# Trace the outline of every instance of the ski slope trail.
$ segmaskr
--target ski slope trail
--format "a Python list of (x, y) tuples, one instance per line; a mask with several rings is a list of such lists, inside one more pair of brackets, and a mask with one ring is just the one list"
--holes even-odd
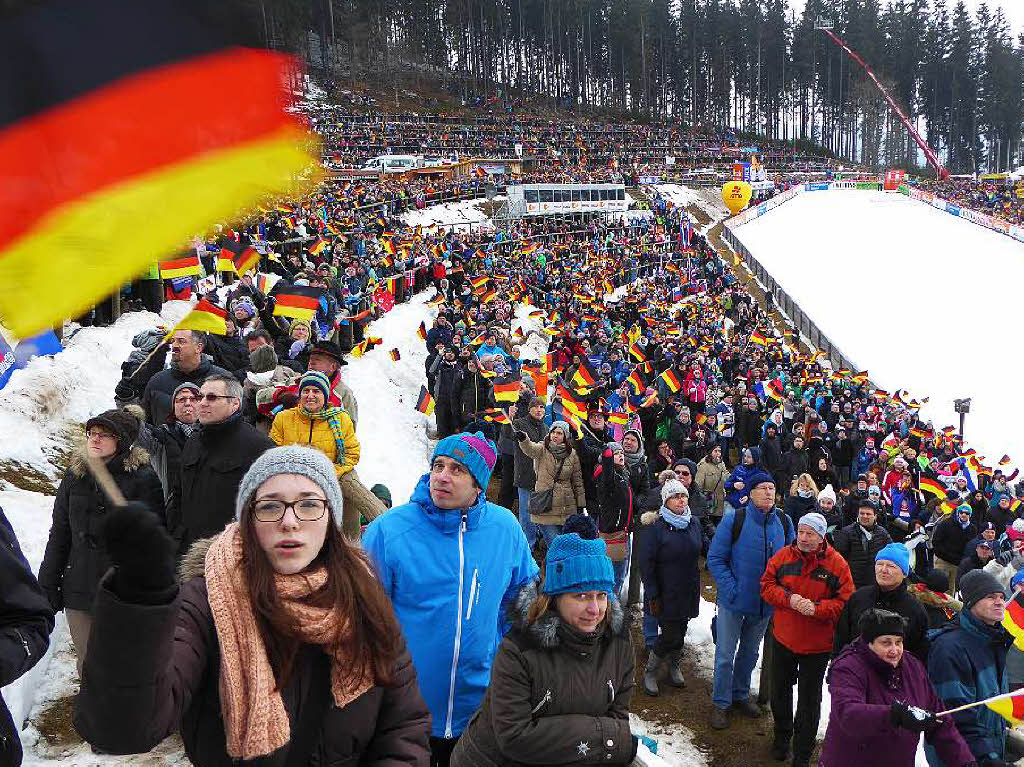
[(1008, 344), (1019, 328), (1019, 297), (1024, 286), (1024, 244), (900, 195), (858, 190), (808, 191), (735, 230), (736, 236), (831, 341), (860, 369), (869, 371), (873, 383), (889, 392), (907, 388), (914, 398), (931, 397), (921, 414), (938, 428), (959, 422), (953, 410), (953, 398), (971, 397), (971, 413), (966, 417), (965, 437), (993, 466), (1005, 452), (1017, 463), (1024, 460), (1024, 410), (1015, 403), (1016, 386), (1024, 366), (1016, 349)]

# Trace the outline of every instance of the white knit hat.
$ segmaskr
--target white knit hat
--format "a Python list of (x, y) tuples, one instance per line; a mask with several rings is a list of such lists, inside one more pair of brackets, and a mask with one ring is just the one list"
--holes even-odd
[(819, 493), (817, 497), (819, 501), (826, 499), (831, 500), (833, 504), (837, 501), (837, 497), (831, 485), (832, 484), (827, 484)]
[(236, 502), (236, 521), (240, 521), (243, 510), (248, 506), (259, 487), (270, 478), (282, 474), (293, 474), (305, 477), (317, 484), (323, 491), (328, 502), (333, 520), (336, 526), (341, 530), (343, 517), (343, 500), (341, 491), (333, 465), (326, 455), (318, 450), (292, 445), (269, 449), (256, 459), (241, 481)]
[(673, 495), (682, 494), (688, 498), (689, 494), (685, 485), (677, 479), (670, 479), (665, 482), (661, 489), (661, 496), (663, 504)]

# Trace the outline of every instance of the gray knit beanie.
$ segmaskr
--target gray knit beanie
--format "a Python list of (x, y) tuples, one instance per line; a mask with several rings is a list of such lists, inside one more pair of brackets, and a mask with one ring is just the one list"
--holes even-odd
[(242, 512), (250, 503), (258, 488), (271, 477), (282, 474), (293, 474), (305, 477), (317, 484), (323, 491), (328, 502), (334, 523), (340, 530), (342, 526), (343, 512), (343, 498), (333, 465), (329, 459), (320, 451), (310, 448), (292, 445), (269, 449), (256, 459), (241, 481), (236, 502), (235, 521), (240, 521)]
[(250, 370), (254, 373), (264, 373), (274, 371), (278, 364), (278, 358), (273, 346), (262, 346), (255, 349), (249, 354), (250, 366)]

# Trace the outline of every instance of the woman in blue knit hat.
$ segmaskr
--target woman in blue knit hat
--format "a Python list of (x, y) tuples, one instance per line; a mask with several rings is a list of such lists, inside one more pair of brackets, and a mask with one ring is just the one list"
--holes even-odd
[(614, 583), (612, 565), (592, 518), (577, 514), (567, 519), (563, 533), (553, 540), (547, 552), (540, 589), (531, 584), (520, 592), (511, 615), (512, 627), (498, 649), (485, 699), (452, 753), (451, 767), (502, 767), (526, 764), (587, 764), (630, 765), (637, 753), (637, 740), (630, 732), (628, 710), (633, 688), (634, 663), (628, 628), (620, 603), (612, 594)]

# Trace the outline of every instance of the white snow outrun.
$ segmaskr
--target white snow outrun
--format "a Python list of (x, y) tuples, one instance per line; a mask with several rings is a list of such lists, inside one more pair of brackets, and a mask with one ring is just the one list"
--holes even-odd
[[(54, 450), (67, 447), (69, 433), (81, 431), (81, 424), (90, 417), (113, 406), (113, 389), (120, 376), (120, 363), (130, 354), (132, 336), (159, 323), (173, 325), (189, 309), (185, 303), (176, 302), (165, 305), (162, 318), (150, 313), (129, 313), (110, 328), (80, 330), (68, 343), (65, 351), (51, 359), (37, 359), (15, 374), (0, 395), (0, 462), (17, 461), (59, 482), (59, 473), (50, 460)], [(397, 505), (409, 498), (418, 478), (426, 471), (433, 445), (426, 434), (428, 419), (413, 408), (425, 375), (426, 348), (415, 333), (421, 320), (430, 325), (436, 311), (426, 306), (426, 294), (400, 305), (370, 326), (383, 340), (383, 344), (359, 359), (351, 358), (342, 372), (356, 393), (360, 408), (357, 432), (363, 450), (358, 470), (367, 487), (379, 482), (388, 486)], [(70, 747), (47, 744), (35, 726), (41, 712), (58, 699), (66, 699), (77, 691), (77, 676), (67, 628), (61, 614), (47, 655), (31, 672), (2, 691), (16, 721), (28, 721), (22, 733), (27, 765), (188, 765), (178, 737), (169, 738), (150, 754), (131, 757), (94, 755), (84, 743)], [(9, 516), (32, 568), (38, 569), (49, 533), (53, 496), (17, 489), (0, 482), (0, 504)], [(633, 716), (633, 731), (652, 735), (659, 743), (660, 758), (645, 753), (642, 763), (651, 767), (705, 765), (705, 757), (692, 745), (692, 733), (681, 725), (666, 728)], [(701, 618), (691, 622), (689, 641), (709, 643), (710, 604), (704, 602)], [(536, 321), (527, 319), (525, 307), (516, 320), (536, 341)], [(398, 347), (401, 361), (392, 363), (387, 350)]]
[(952, 399), (971, 397), (971, 410), (965, 421), (966, 441), (994, 467), (1004, 453), (1024, 469), (1024, 410), (1015, 401), (1023, 363), (1015, 341), (1020, 328), (1021, 292), (1024, 287), (1024, 244), (899, 194), (853, 190), (807, 191), (734, 231), (737, 237), (837, 348), (860, 369), (869, 371), (873, 383), (889, 392), (906, 388), (914, 398), (931, 397), (921, 414), (938, 428), (958, 424)]

